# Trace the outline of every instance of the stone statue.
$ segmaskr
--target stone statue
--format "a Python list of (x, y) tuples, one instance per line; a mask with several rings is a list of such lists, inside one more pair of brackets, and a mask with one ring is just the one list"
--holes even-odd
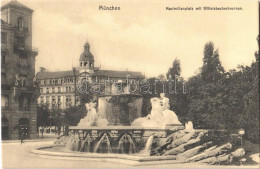
[(150, 103), (151, 101), (152, 109), (150, 114), (149, 114), (145, 117), (137, 118), (136, 121), (135, 119), (131, 125), (134, 126), (154, 127), (165, 128), (166, 125), (178, 125), (182, 124), (179, 121), (177, 115), (172, 111), (168, 109), (170, 108), (169, 99), (166, 97), (165, 97), (163, 93), (159, 96), (161, 96), (161, 98), (151, 98)]
[(97, 114), (96, 109), (96, 103), (94, 102), (89, 102), (91, 103), (86, 103), (85, 106), (86, 106), (87, 114), (83, 119), (81, 119), (78, 125), (79, 126), (107, 126), (108, 122), (107, 120), (102, 118)]
[(179, 122), (177, 115), (172, 111), (168, 109), (170, 108), (169, 99), (166, 97), (165, 96), (163, 92), (160, 96), (161, 96), (162, 108), (163, 120), (165, 125), (181, 124), (180, 120)]

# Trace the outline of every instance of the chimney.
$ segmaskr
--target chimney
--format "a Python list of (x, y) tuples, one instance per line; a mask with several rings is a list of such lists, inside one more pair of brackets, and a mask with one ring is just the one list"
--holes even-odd
[(41, 72), (45, 72), (46, 70), (46, 68), (42, 67), (41, 66), (39, 71)]

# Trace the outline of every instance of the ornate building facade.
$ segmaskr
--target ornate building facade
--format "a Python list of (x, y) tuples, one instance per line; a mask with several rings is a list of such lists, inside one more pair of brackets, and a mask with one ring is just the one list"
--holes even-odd
[[(38, 83), (40, 86), (40, 96), (38, 99), (38, 104), (44, 104), (48, 103), (51, 108), (65, 109), (80, 104), (80, 99), (78, 93), (79, 91), (84, 92), (93, 92), (94, 95), (107, 94), (124, 94), (129, 93), (129, 89), (131, 84), (137, 88), (140, 81), (144, 79), (144, 76), (141, 72), (125, 71), (103, 70), (99, 68), (94, 66), (95, 61), (94, 56), (90, 51), (90, 45), (87, 41), (84, 45), (84, 49), (83, 53), (79, 56), (79, 66), (74, 68), (69, 71), (62, 71), (50, 72), (43, 68), (36, 75)], [(79, 84), (92, 84), (96, 88), (92, 88), (87, 91), (79, 88)], [(77, 92), (74, 90), (77, 89)]]
[(37, 137), (37, 114), (36, 110), (37, 102), (37, 92), (33, 80), (35, 76), (35, 58), (38, 54), (38, 50), (32, 47), (32, 20), (33, 10), (14, 0), (1, 7), (1, 103), (2, 139), (17, 139), (21, 136), (27, 138), (33, 138)]

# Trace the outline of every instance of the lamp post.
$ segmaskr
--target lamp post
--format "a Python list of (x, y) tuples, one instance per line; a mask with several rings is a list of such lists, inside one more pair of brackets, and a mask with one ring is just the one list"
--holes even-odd
[[(241, 128), (241, 129), (238, 130), (238, 134), (241, 140), (241, 149), (243, 145), (243, 135), (245, 134), (245, 130)], [(240, 159), (240, 165), (243, 165), (241, 164), (247, 160), (244, 158), (242, 159)]]
[(243, 141), (242, 143), (243, 139), (243, 135), (245, 134), (245, 130), (241, 128), (241, 129), (238, 130), (238, 133), (241, 140), (241, 147), (242, 149)]

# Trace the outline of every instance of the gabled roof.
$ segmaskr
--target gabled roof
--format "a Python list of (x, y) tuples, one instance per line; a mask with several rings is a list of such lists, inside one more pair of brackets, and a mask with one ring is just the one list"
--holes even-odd
[[(70, 71), (62, 71), (48, 72), (49, 71), (43, 72), (39, 72), (36, 74), (36, 78), (39, 79), (48, 79), (61, 78), (70, 76), (74, 76), (74, 74), (72, 70), (68, 70)], [(76, 71), (76, 75), (80, 74), (78, 73), (80, 72)]]
[(15, 8), (24, 9), (28, 11), (33, 12), (33, 10), (24, 5), (20, 3), (16, 0), (11, 0), (10, 2), (5, 4), (2, 6), (1, 7), (1, 11), (7, 8), (11, 7)]

